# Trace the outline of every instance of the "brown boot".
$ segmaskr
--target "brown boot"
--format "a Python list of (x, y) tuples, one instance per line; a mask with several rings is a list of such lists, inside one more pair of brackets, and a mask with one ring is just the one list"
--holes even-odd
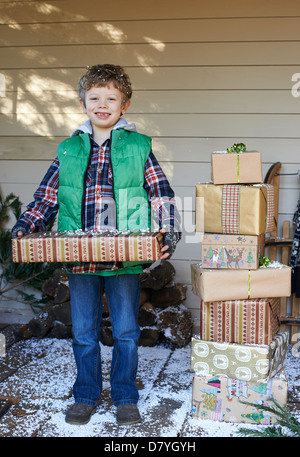
[(80, 403), (74, 403), (67, 411), (65, 418), (66, 423), (81, 425), (88, 423), (91, 417), (94, 413), (96, 409), (96, 406)]
[(141, 421), (140, 413), (136, 404), (122, 404), (117, 407), (117, 423), (120, 425), (129, 425), (137, 423)]

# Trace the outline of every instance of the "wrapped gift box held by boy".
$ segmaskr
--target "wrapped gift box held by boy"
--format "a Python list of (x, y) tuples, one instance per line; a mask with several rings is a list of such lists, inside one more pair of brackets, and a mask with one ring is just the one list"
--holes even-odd
[(152, 233), (147, 231), (134, 233), (134, 232), (125, 233), (116, 231), (90, 232), (74, 231), (76, 232), (39, 232), (28, 235), (21, 238), (16, 238), (12, 240), (12, 254), (14, 262), (91, 262), (132, 261), (154, 261), (159, 259), (160, 255), (160, 248), (162, 241), (162, 234), (156, 232)]

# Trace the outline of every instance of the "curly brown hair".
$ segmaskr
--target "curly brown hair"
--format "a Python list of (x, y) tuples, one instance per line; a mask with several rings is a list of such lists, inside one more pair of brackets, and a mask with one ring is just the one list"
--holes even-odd
[(123, 96), (123, 103), (130, 99), (132, 95), (132, 90), (131, 83), (129, 77), (121, 66), (109, 64), (99, 64), (87, 68), (87, 72), (80, 78), (77, 88), (79, 97), (85, 105), (85, 93), (94, 86), (98, 87), (105, 86), (111, 83), (118, 89), (122, 92)]

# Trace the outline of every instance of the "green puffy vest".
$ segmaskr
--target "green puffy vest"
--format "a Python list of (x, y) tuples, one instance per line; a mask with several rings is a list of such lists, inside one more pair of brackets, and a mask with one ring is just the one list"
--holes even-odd
[[(151, 227), (150, 214), (150, 207), (147, 194), (144, 188), (144, 177), (145, 165), (151, 150), (151, 137), (134, 132), (121, 129), (111, 131), (111, 161), (113, 176), (113, 187), (117, 212), (117, 230), (123, 230), (146, 229)], [(89, 134), (85, 133), (68, 138), (58, 146), (58, 158), (60, 162), (58, 200), (59, 204), (58, 225), (58, 231), (82, 229), (82, 219), (85, 195), (86, 177), (91, 147)], [(126, 267), (134, 264), (131, 262), (126, 262)]]

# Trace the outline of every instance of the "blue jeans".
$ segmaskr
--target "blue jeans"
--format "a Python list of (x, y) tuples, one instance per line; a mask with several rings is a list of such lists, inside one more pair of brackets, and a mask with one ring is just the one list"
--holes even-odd
[(140, 334), (140, 330), (137, 322), (140, 297), (140, 286), (139, 275), (133, 274), (124, 274), (117, 276), (104, 276), (77, 274), (70, 274), (69, 279), (71, 300), (72, 322), (74, 336), (73, 345), (73, 350), (77, 368), (77, 376), (73, 388), (73, 394), (76, 402), (92, 405), (97, 405), (102, 389), (101, 353), (100, 344), (100, 326), (102, 315), (102, 293), (104, 288), (108, 304), (113, 333), (114, 343), (110, 373), (111, 397), (115, 405), (132, 403), (136, 404), (140, 395), (135, 384), (138, 361), (138, 342)]

